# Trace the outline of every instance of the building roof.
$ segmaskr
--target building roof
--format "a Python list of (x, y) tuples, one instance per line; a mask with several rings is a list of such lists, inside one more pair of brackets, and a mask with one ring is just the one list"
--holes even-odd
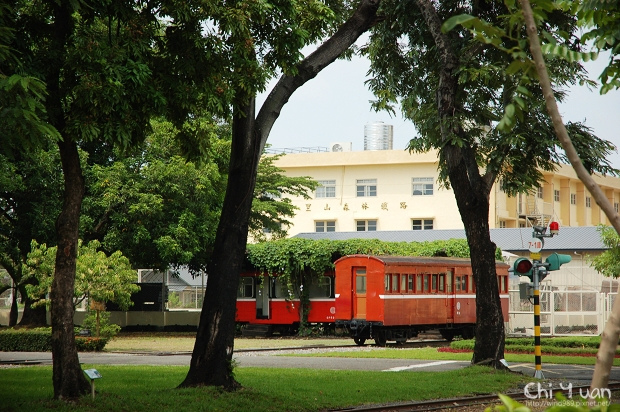
[[(418, 242), (457, 239), (466, 239), (465, 231), (461, 229), (451, 230), (413, 230), (391, 231), (355, 232), (322, 232), (300, 233), (294, 236), (295, 237), (317, 240), (322, 239), (337, 240), (358, 239), (374, 239), (392, 242)], [(584, 226), (582, 227), (561, 227), (558, 235), (544, 239), (544, 249), (559, 251), (591, 251), (608, 249), (603, 243), (597, 227), (593, 226)], [(517, 252), (528, 252), (528, 241), (532, 238), (533, 228), (503, 228), (501, 229), (490, 229), (491, 239), (502, 251)]]
[(204, 281), (201, 276), (193, 277), (187, 268), (183, 267), (176, 270), (170, 270), (164, 279), (165, 272), (157, 271), (149, 269), (141, 269), (141, 282), (146, 283), (161, 283), (165, 281), (170, 291), (180, 291), (189, 286), (194, 287), (201, 287), (206, 280), (206, 275)]

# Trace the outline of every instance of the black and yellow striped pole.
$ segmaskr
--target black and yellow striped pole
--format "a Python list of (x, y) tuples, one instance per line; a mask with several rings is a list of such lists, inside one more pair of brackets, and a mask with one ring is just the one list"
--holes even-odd
[(534, 333), (535, 355), (535, 372), (534, 377), (538, 379), (544, 379), (542, 368), (541, 343), (540, 314), (540, 300), (539, 277), (539, 271), (542, 270), (540, 261), (534, 260), (533, 271), (533, 281), (534, 321)]

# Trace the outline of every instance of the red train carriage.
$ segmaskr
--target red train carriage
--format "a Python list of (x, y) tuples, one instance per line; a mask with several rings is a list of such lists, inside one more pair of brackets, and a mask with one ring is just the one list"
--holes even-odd
[[(335, 326), (346, 328), (357, 344), (361, 345), (368, 339), (373, 338), (378, 345), (383, 345), (388, 341), (405, 341), (421, 332), (438, 328), (444, 338), (450, 340), (455, 336), (474, 337), (475, 315), (475, 288), (470, 260), (458, 258), (351, 255), (335, 261), (336, 305)], [(504, 321), (508, 321), (508, 265), (499, 261), (496, 266)]]
[[(298, 329), (300, 321), (300, 301), (298, 297), (290, 294), (280, 277), (263, 275), (257, 272), (249, 272), (241, 274), (237, 297), (236, 311), (236, 322), (248, 325), (269, 325), (265, 330), (267, 334), (274, 332), (285, 334), (294, 334)], [(319, 279), (315, 279), (310, 285), (304, 285), (309, 288), (310, 306), (308, 317), (308, 323), (328, 323), (333, 324), (335, 319), (335, 305), (334, 272), (327, 273)]]

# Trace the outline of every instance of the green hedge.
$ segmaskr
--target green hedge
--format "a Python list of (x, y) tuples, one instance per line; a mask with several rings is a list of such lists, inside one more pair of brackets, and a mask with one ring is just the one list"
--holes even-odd
[[(10, 329), (0, 330), (0, 351), (14, 351), (37, 352), (51, 352), (51, 328), (37, 328), (33, 329)], [(85, 337), (77, 336), (75, 338), (78, 351), (99, 351), (103, 350), (109, 339), (103, 338)]]
[[(582, 354), (596, 354), (600, 343), (600, 335), (593, 337), (573, 337), (541, 338), (541, 351), (544, 353), (556, 354), (560, 355), (565, 354), (577, 355)], [(505, 343), (505, 352), (522, 352), (529, 353), (534, 350), (534, 337), (529, 338), (506, 338)], [(459, 340), (451, 343), (450, 348), (458, 350), (473, 350), (474, 346), (474, 340)], [(616, 353), (620, 356), (620, 350)]]

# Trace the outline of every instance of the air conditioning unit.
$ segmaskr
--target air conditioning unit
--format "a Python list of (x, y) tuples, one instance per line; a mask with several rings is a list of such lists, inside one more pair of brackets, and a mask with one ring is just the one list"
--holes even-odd
[(331, 152), (348, 152), (352, 151), (352, 142), (335, 142), (330, 144)]

